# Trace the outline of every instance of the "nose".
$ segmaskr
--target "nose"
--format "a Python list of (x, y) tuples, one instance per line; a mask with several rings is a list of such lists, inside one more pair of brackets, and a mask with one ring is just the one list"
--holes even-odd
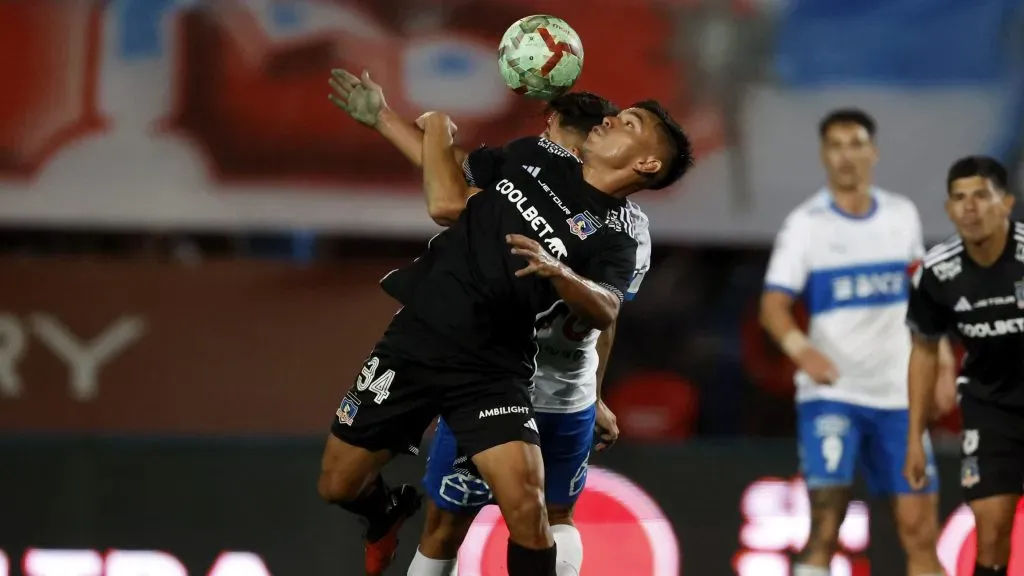
[(606, 128), (611, 128), (613, 125), (613, 120), (617, 120), (617, 117), (613, 116), (607, 116), (603, 118), (602, 125)]

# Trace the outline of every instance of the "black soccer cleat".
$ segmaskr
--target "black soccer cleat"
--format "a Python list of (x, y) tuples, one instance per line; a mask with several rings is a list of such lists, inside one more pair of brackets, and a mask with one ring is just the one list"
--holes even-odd
[(396, 555), (399, 541), (398, 534), (405, 521), (416, 513), (421, 505), (421, 496), (413, 486), (404, 484), (391, 491), (392, 504), (386, 516), (387, 520), (376, 525), (369, 525), (364, 536), (365, 544), (365, 570), (367, 576), (380, 576), (392, 563)]

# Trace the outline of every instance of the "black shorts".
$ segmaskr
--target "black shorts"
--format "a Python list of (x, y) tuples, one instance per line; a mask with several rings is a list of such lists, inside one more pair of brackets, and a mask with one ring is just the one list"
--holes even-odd
[[(522, 441), (540, 445), (531, 400), (531, 382), (518, 376), (499, 372), (483, 373), (452, 368), (457, 362), (431, 364), (406, 358), (382, 342), (373, 350), (351, 388), (342, 400), (331, 426), (332, 433), (344, 442), (373, 451), (388, 450), (396, 454), (405, 453), (417, 454), (423, 433), (436, 416), (442, 416), (454, 433), (462, 452), (470, 457), (489, 448), (512, 441)], [(436, 334), (422, 333), (421, 338), (438, 338)]]
[(960, 401), (964, 429), (961, 444), (961, 484), (967, 502), (996, 495), (1020, 495), (1024, 490), (1024, 412), (1000, 407), (992, 404), (981, 402), (965, 394)]

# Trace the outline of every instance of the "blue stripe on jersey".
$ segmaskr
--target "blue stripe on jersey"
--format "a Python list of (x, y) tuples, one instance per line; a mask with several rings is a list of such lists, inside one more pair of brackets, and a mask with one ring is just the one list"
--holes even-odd
[(907, 272), (909, 262), (882, 262), (845, 267), (816, 270), (809, 275), (804, 293), (809, 312), (812, 316), (838, 309), (877, 307), (907, 302), (909, 291)]

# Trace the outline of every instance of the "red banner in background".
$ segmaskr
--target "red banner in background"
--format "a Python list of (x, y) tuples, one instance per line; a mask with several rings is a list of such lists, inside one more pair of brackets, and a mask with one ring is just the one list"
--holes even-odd
[[(172, 124), (201, 143), (218, 173), (226, 179), (324, 177), (365, 184), (414, 184), (418, 180), (406, 161), (385, 142), (326, 104), (326, 71), (333, 67), (370, 71), (385, 89), (389, 104), (406, 117), (414, 117), (426, 109), (445, 109), (458, 119), (461, 140), (470, 147), (485, 142), (494, 146), (530, 132), (530, 117), (537, 133), (543, 128), (542, 104), (515, 96), (502, 85), (493, 62), (496, 44), (507, 25), (534, 9), (527, 3), (472, 0), (442, 11), (403, 1), (355, 1), (343, 3), (346, 17), (361, 23), (357, 26), (340, 25), (297, 39), (272, 39), (252, 9), (241, 3), (218, 2), (213, 9), (192, 9), (181, 22), (179, 45), (181, 91)], [(598, 11), (583, 2), (561, 2), (557, 12), (566, 15), (585, 41), (585, 71), (578, 88), (591, 90), (624, 104), (643, 98), (657, 98), (672, 105), (680, 93), (674, 81), (681, 72), (669, 59), (653, 57), (669, 45), (671, 28), (650, 3), (604, 3)], [(625, 22), (644, 34), (631, 34), (618, 26)], [(608, 42), (612, 29), (627, 36)], [(453, 68), (465, 67), (463, 75)]]
[(176, 434), (243, 433), (325, 433), (340, 399), (398, 306), (378, 288), (377, 280), (393, 267), (388, 262), (350, 262), (340, 269), (295, 269), (280, 265), (248, 262), (209, 263), (193, 268), (161, 264), (0, 260), (6, 277), (17, 281), (0, 283), (0, 431), (42, 431)]

